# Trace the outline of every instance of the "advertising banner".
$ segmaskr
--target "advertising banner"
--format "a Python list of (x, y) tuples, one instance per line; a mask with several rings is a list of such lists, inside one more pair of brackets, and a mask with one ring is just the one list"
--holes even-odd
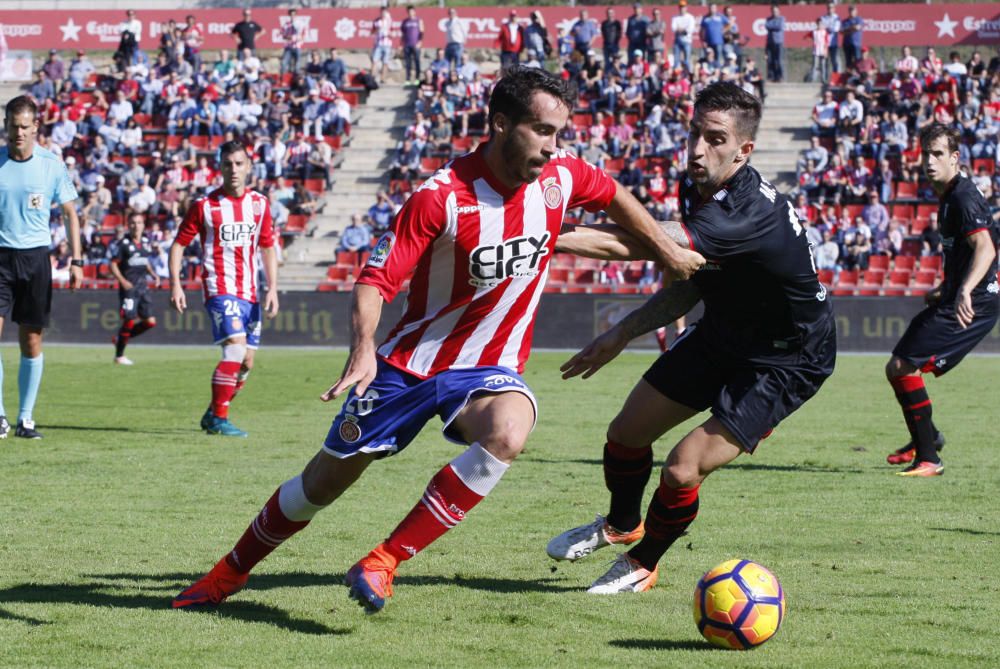
[[(577, 349), (583, 347), (643, 302), (645, 298), (636, 296), (545, 294), (541, 302), (534, 334), (534, 346), (538, 348)], [(348, 347), (349, 341), (350, 293), (289, 292), (280, 295), (281, 311), (275, 319), (264, 319), (261, 345)], [(922, 298), (857, 298), (834, 298), (839, 351), (889, 353), (914, 315), (923, 308)], [(116, 291), (83, 291), (75, 293), (63, 290), (54, 292), (52, 325), (45, 335), (46, 341), (68, 343), (107, 343), (110, 351), (110, 340), (121, 325)], [(171, 344), (212, 346), (211, 327), (199, 293), (188, 293), (188, 312), (179, 315), (169, 307), (168, 291), (153, 291), (153, 299), (158, 325), (134, 344), (139, 346)], [(378, 337), (383, 337), (402, 313), (403, 297), (384, 307)], [(980, 352), (1000, 353), (1000, 327), (996, 327), (976, 349)], [(654, 350), (657, 345), (651, 334), (633, 342), (633, 348)], [(688, 322), (693, 324), (701, 315), (699, 304), (689, 316)]]
[[(864, 19), (863, 43), (869, 46), (904, 46), (1000, 45), (1000, 4), (859, 4), (859, 16)], [(0, 22), (10, 49), (116, 49), (125, 15), (123, 10), (87, 10), (65, 9), (24, 12), (0, 11)], [(305, 29), (305, 48), (329, 48), (370, 49), (373, 45), (373, 21), (378, 17), (379, 9), (301, 8), (295, 20)], [(240, 7), (221, 9), (136, 10), (136, 17), (141, 24), (140, 47), (155, 50), (167, 20), (173, 18), (182, 26), (187, 15), (193, 15), (204, 36), (204, 49), (230, 48), (236, 45), (230, 29), (242, 17)], [(502, 24), (511, 17), (509, 7), (457, 7), (458, 16), (468, 30), (468, 48), (494, 48)], [(810, 45), (808, 36), (818, 17), (826, 11), (825, 4), (780, 6), (786, 21), (786, 46), (803, 47)], [(769, 4), (733, 6), (741, 35), (747, 38), (749, 47), (764, 47), (766, 32), (763, 24), (769, 13)], [(257, 48), (271, 49), (283, 47), (279, 29), (289, 20), (286, 9), (253, 9), (253, 18), (265, 29), (257, 38)], [(425, 26), (424, 48), (444, 47), (447, 10), (421, 7), (417, 11)], [(573, 26), (583, 8), (563, 7), (537, 7), (544, 17), (551, 39)], [(399, 24), (405, 16), (405, 8), (392, 7), (393, 35), (399, 40)], [(604, 20), (606, 6), (590, 6), (585, 8), (596, 22)], [(515, 20), (526, 25), (533, 7), (518, 7)], [(676, 5), (659, 5), (668, 26), (671, 18), (678, 11)], [(632, 10), (629, 4), (616, 5), (617, 18), (624, 22)], [(689, 13), (699, 18), (707, 12), (706, 7), (692, 6)], [(847, 6), (837, 5), (840, 18), (847, 18)], [(657, 5), (645, 5), (647, 17)], [(601, 47), (599, 35), (593, 47)]]

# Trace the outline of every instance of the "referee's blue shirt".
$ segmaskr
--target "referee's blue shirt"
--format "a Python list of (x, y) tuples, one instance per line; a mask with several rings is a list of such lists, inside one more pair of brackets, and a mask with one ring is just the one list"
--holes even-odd
[(36, 146), (30, 158), (24, 161), (18, 161), (11, 158), (7, 147), (0, 147), (0, 248), (27, 249), (50, 246), (50, 210), (52, 206), (66, 203), (77, 199), (78, 194), (61, 159), (49, 150)]

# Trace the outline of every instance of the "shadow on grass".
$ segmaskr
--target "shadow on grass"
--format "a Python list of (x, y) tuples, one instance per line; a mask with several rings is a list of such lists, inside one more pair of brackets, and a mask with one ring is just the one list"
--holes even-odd
[(523, 458), (523, 462), (528, 463), (553, 464), (577, 464), (603, 466), (603, 460), (600, 458), (585, 459), (587, 458), (563, 459), (558, 459), (534, 457), (527, 455)]
[(70, 425), (47, 424), (39, 424), (39, 429), (97, 432), (122, 433), (141, 435), (164, 435), (197, 434), (201, 432), (193, 428), (162, 429), (154, 430), (145, 430), (132, 427), (96, 426)]
[(978, 530), (967, 528), (956, 528), (934, 527), (929, 529), (936, 531), (949, 532), (967, 534), (975, 536), (1000, 536), (1000, 532)]
[(722, 652), (725, 650), (712, 646), (706, 642), (690, 641), (676, 641), (661, 639), (618, 639), (609, 641), (609, 645), (623, 649), (634, 650), (657, 650), (661, 651), (674, 650), (687, 650), (717, 652)]
[(864, 469), (858, 468), (828, 467), (824, 466), (806, 464), (792, 465), (778, 465), (751, 463), (738, 463), (734, 464), (729, 464), (724, 467), (728, 470), (761, 471), (768, 471), (798, 473), (846, 473), (859, 474), (864, 473)]
[(21, 622), (33, 626), (40, 626), (50, 624), (49, 622), (25, 616), (18, 615), (0, 608), (0, 620), (9, 620), (17, 622)]
[[(169, 590), (169, 594), (156, 595), (144, 594), (125, 594), (126, 589), (135, 589), (135, 585), (98, 581), (75, 584), (23, 584), (0, 590), (0, 602), (75, 604), (120, 609), (145, 609), (155, 611), (171, 610), (172, 596), (202, 575), (170, 574), (161, 576), (149, 575), (138, 576), (136, 580), (149, 580), (161, 583), (157, 590)], [(330, 628), (318, 622), (292, 618), (285, 611), (271, 606), (237, 600), (228, 602), (216, 610), (205, 611), (221, 618), (230, 618), (245, 621), (266, 623), (289, 631), (317, 635), (346, 634), (350, 630)], [(0, 618), (11, 618), (32, 624), (47, 624), (41, 621), (25, 618), (0, 610)], [(133, 580), (127, 573), (97, 577), (109, 580)], [(173, 581), (169, 585), (162, 581)], [(176, 612), (181, 616), (187, 612)]]

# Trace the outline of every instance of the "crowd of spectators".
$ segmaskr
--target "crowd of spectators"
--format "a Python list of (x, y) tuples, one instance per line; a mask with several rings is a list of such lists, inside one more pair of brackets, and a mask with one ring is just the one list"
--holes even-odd
[(952, 51), (945, 64), (932, 47), (925, 49), (922, 58), (914, 55), (911, 47), (903, 47), (895, 61), (880, 69), (866, 47), (848, 70), (831, 72), (820, 101), (813, 107), (811, 144), (798, 161), (797, 209), (809, 222), (808, 233), (813, 240), (818, 268), (835, 272), (868, 268), (873, 256), (941, 256), (942, 250), (936, 218), (937, 198), (922, 173), (919, 133), (929, 123), (938, 122), (955, 127), (963, 138), (958, 151), (962, 172), (973, 180), (990, 204), (995, 217), (1000, 218), (1000, 172), (995, 168), (1000, 157), (1000, 50), (987, 62), (977, 50), (967, 59)]
[[(295, 9), (290, 9), (281, 35), (285, 41), (279, 72), (270, 72), (266, 58), (258, 57), (254, 38), (262, 29), (247, 8), (232, 30), (234, 48), (204, 54), (202, 32), (192, 16), (163, 25), (157, 44), (142, 36), (143, 26), (130, 9), (122, 25), (120, 44), (109, 64), (98, 67), (83, 49), (68, 63), (53, 48), (26, 89), (40, 107), (39, 145), (61, 156), (77, 189), (87, 262), (101, 267), (114, 257), (130, 211), (146, 215), (146, 231), (159, 257), (158, 266), (165, 276), (165, 255), (180, 218), (191, 201), (221, 184), (216, 148), (226, 140), (241, 140), (255, 156), (251, 186), (269, 196), (278, 229), (294, 214), (308, 215), (323, 207), (316, 195), (331, 186), (335, 154), (341, 135), (349, 132), (351, 113), (348, 70), (337, 50), (302, 52), (304, 26), (295, 21)], [(58, 207), (52, 213), (52, 253), (54, 266), (60, 271), (66, 255), (59, 249), (64, 233)], [(197, 257), (197, 245), (188, 248), (192, 265)]]

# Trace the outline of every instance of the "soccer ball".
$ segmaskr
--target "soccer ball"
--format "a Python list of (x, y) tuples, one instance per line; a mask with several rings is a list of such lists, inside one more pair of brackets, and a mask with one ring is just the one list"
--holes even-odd
[(722, 563), (705, 573), (699, 581), (695, 590), (693, 610), (695, 623), (703, 636), (714, 645), (729, 649), (744, 650), (763, 644), (777, 632), (785, 614), (785, 598), (781, 585), (771, 572), (759, 564), (747, 560), (733, 559)]

